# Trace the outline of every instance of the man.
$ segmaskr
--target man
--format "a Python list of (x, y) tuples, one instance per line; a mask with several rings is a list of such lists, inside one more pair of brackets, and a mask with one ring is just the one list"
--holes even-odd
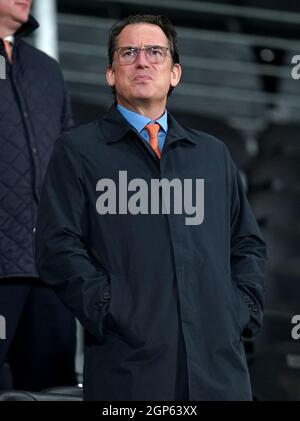
[(165, 109), (168, 94), (179, 82), (181, 73), (174, 29), (167, 18), (161, 16), (137, 15), (123, 19), (113, 26), (109, 37), (107, 80), (115, 95), (116, 103), (101, 120), (68, 132), (58, 140), (49, 166), (39, 211), (37, 235), (37, 263), (41, 279), (51, 286), (81, 321), (85, 329), (84, 399), (93, 400), (247, 400), (252, 398), (242, 338), (255, 335), (262, 324), (265, 260), (265, 246), (245, 196), (240, 177), (223, 143), (204, 133), (181, 127)]
[(61, 302), (51, 288), (40, 282), (35, 265), (34, 256), (34, 233), (41, 185), (54, 143), (62, 131), (70, 128), (72, 124), (70, 109), (62, 75), (58, 65), (54, 60), (25, 42), (22, 38), (36, 29), (39, 25), (29, 14), (32, 0), (0, 0), (0, 55), (5, 58), (6, 78), (0, 81), (1, 98), (0, 103), (0, 250), (0, 313), (5, 320), (6, 334), (0, 341), (0, 389), (12, 387), (4, 378), (3, 363), (9, 362), (14, 388), (26, 390), (38, 390), (62, 384), (72, 384), (76, 381), (74, 372), (75, 336), (75, 324), (73, 315)]

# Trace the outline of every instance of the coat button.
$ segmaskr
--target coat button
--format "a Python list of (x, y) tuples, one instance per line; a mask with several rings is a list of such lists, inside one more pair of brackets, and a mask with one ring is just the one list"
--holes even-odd
[(105, 302), (109, 302), (111, 298), (111, 294), (108, 292), (104, 292), (103, 296), (102, 297), (102, 301)]
[(33, 233), (34, 235), (36, 231), (36, 227), (34, 227), (33, 229)]
[(36, 154), (37, 152), (37, 150), (34, 146), (32, 149), (33, 154)]
[(28, 118), (28, 114), (25, 110), (24, 113), (25, 114), (23, 114), (25, 118)]

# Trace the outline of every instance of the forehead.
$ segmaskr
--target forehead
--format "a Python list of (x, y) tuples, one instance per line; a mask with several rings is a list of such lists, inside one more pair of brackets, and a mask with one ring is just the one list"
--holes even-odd
[(168, 40), (165, 34), (162, 29), (158, 26), (154, 24), (146, 24), (142, 23), (140, 24), (130, 24), (125, 27), (120, 33), (118, 39), (118, 46), (133, 45), (154, 45), (156, 44), (164, 46), (168, 46)]

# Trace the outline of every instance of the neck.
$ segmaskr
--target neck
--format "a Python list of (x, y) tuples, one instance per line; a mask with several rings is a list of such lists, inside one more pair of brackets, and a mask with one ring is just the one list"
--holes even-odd
[(163, 101), (165, 102), (159, 104), (155, 104), (145, 103), (145, 101), (137, 101), (134, 103), (123, 98), (121, 98), (117, 97), (117, 102), (121, 105), (129, 110), (148, 117), (152, 120), (156, 120), (162, 116), (165, 110), (166, 105), (166, 101)]
[(5, 19), (6, 20), (2, 20), (0, 16), (0, 38), (2, 39), (10, 35), (14, 35), (21, 26), (22, 24), (14, 21)]

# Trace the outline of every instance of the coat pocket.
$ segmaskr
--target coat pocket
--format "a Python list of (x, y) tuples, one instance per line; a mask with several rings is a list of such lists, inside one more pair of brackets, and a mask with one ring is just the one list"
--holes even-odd
[(109, 279), (111, 295), (111, 299), (109, 305), (105, 324), (107, 332), (112, 333), (117, 335), (130, 345), (135, 346), (140, 346), (144, 343), (142, 335), (138, 328), (138, 322), (135, 309), (136, 309), (136, 303), (134, 303), (133, 295), (124, 275), (109, 273)]

